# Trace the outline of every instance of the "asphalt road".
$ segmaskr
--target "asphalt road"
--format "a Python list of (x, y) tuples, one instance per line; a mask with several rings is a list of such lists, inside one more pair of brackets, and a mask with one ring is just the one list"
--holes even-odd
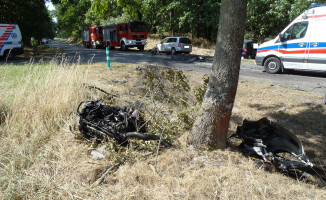
[[(281, 74), (269, 74), (263, 71), (263, 67), (256, 65), (253, 61), (243, 60), (241, 64), (240, 73), (240, 79), (270, 83), (268, 84), (278, 85), (299, 90), (308, 91), (325, 94), (326, 92), (326, 73), (317, 73), (307, 72), (291, 71)], [(118, 49), (114, 50), (110, 50), (110, 58), (111, 62), (142, 64), (154, 64), (169, 67), (173, 67), (184, 70), (191, 71), (195, 71), (201, 73), (209, 74), (212, 66), (212, 60), (205, 60), (204, 62), (196, 61), (191, 61), (193, 56), (186, 57), (183, 55), (179, 55), (173, 56), (164, 54), (156, 55), (151, 54), (147, 51), (140, 51), (135, 48), (127, 51), (122, 51)], [(69, 44), (63, 44), (58, 41), (54, 41), (52, 45), (59, 48), (66, 50), (66, 53), (59, 55), (60, 59), (65, 58), (71, 62), (77, 62), (86, 63), (90, 62), (95, 63), (102, 62), (106, 62), (106, 56), (105, 49), (90, 49), (75, 45)], [(7, 63), (20, 64), (25, 64), (30, 62), (29, 60), (19, 59), (11, 60)], [(43, 60), (49, 60), (54, 59), (51, 57), (44, 57)], [(0, 60), (0, 65), (4, 64), (5, 60)], [(37, 58), (34, 62), (38, 62)]]

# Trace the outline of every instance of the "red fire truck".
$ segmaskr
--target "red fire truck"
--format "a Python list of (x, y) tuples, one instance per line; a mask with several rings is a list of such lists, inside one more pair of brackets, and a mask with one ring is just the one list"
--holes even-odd
[(103, 26), (103, 46), (108, 47), (112, 49), (116, 47), (120, 47), (123, 50), (127, 50), (127, 49), (132, 47), (136, 47), (140, 50), (144, 50), (144, 46), (145, 46), (147, 41), (147, 37), (146, 24), (143, 22), (134, 21), (136, 22), (132, 22), (116, 24), (107, 25)]
[(87, 48), (91, 47), (94, 48), (98, 48), (103, 46), (103, 35), (102, 28), (101, 26), (93, 25), (91, 26), (84, 26), (83, 28), (82, 35), (83, 45)]

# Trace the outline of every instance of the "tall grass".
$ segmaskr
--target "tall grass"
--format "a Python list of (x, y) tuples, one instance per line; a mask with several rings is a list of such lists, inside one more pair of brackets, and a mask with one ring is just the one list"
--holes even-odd
[[(277, 173), (269, 173), (255, 167), (254, 162), (240, 154), (234, 146), (226, 150), (219, 150), (195, 152), (188, 148), (186, 141), (189, 133), (180, 131), (173, 141), (174, 148), (160, 150), (157, 158), (156, 149), (152, 151), (135, 147), (133, 140), (128, 148), (117, 150), (115, 143), (109, 141), (98, 146), (97, 150), (104, 149), (105, 160), (92, 160), (89, 150), (95, 149), (91, 144), (74, 139), (67, 129), (67, 121), (71, 122), (70, 112), (74, 110), (81, 100), (94, 99), (103, 94), (83, 88), (84, 83), (97, 86), (102, 89), (117, 96), (116, 103), (120, 106), (139, 101), (144, 98), (143, 91), (144, 85), (140, 83), (142, 71), (135, 72), (136, 65), (123, 65), (114, 63), (109, 71), (104, 63), (91, 65), (91, 71), (89, 67), (63, 61), (58, 64), (53, 63), (22, 65), (7, 65), (0, 68), (0, 199), (151, 199), (278, 199), (326, 199), (326, 192), (324, 188), (298, 181)], [(320, 95), (286, 89), (256, 82), (240, 81), (230, 129), (234, 131), (244, 118), (257, 120), (265, 115), (281, 121), (290, 120), (283, 124), (299, 134), (300, 139), (312, 148), (306, 150), (315, 153), (310, 159), (314, 162), (319, 157), (325, 164), (324, 129), (326, 111), (324, 107), (310, 108), (309, 104), (316, 104), (320, 99)], [(120, 153), (122, 158), (132, 157), (131, 161), (122, 164), (104, 178), (103, 182), (95, 187), (90, 187), (112, 165)], [(191, 88), (198, 85), (203, 75), (187, 72)], [(168, 127), (167, 119), (152, 125)], [(314, 122), (309, 126), (301, 122), (307, 121), (306, 115)], [(290, 108), (282, 113), (277, 112), (280, 106)], [(273, 99), (273, 105), (269, 106), (270, 99)], [(171, 132), (171, 128), (166, 128), (165, 132)]]
[[(85, 91), (82, 87), (82, 83), (87, 80), (87, 70), (83, 69), (77, 64), (62, 63), (59, 65), (51, 61), (50, 63), (25, 65), (6, 65), (0, 68), (1, 74), (0, 82), (1, 84), (1, 93), (0, 110), (1, 114), (0, 135), (0, 190), (4, 192), (0, 194), (0, 199), (19, 199), (25, 196), (26, 183), (23, 183), (24, 177), (28, 175), (25, 170), (40, 159), (42, 159), (40, 148), (50, 139), (52, 135), (57, 133), (68, 118), (70, 113), (75, 105), (83, 99), (85, 99)], [(32, 182), (26, 185), (30, 185), (37, 184)]]

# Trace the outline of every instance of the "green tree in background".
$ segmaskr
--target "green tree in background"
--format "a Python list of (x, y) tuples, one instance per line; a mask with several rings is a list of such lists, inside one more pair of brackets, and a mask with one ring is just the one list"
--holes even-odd
[[(86, 14), (90, 8), (91, 6), (91, 1), (89, 0), (63, 0), (61, 1), (52, 1), (52, 3), (54, 3), (56, 7), (56, 12), (58, 23), (58, 30), (59, 36), (68, 37), (80, 38), (81, 36), (81, 27), (85, 25), (89, 25), (86, 21)], [(99, 22), (99, 20), (93, 19), (94, 21)]]
[[(262, 42), (270, 39), (276, 36), (280, 32), (293, 20), (299, 15), (303, 12), (309, 8), (311, 3), (316, 2), (315, 0), (311, 1), (312, 0), (248, 0), (247, 18), (246, 25), (246, 29), (247, 33), (246, 35), (247, 39), (253, 39), (257, 41)], [(319, 3), (325, 3), (325, 0), (320, 0)]]
[[(142, 20), (148, 24), (149, 32), (154, 33), (158, 33), (163, 36), (163, 33), (170, 35), (186, 35), (190, 37), (203, 38), (216, 42), (216, 35), (218, 27), (221, 0), (176, 0), (172, 1), (168, 0), (51, 0), (56, 6), (59, 32), (68, 37), (73, 37), (80, 38), (81, 30), (81, 26), (86, 25), (97, 24), (102, 25), (129, 21)], [(247, 7), (246, 34), (246, 38), (262, 42), (276, 36), (281, 31), (296, 17), (309, 7), (311, 3), (316, 1), (306, 0), (248, 0)], [(320, 0), (319, 3), (325, 3), (326, 0)]]
[(38, 40), (44, 37), (49, 38), (53, 38), (55, 35), (55, 25), (45, 5), (45, 0), (0, 0), (0, 8), (1, 12), (0, 17), (0, 23), (11, 23), (18, 24), (21, 30), (24, 43), (29, 44), (30, 39), (32, 36)]

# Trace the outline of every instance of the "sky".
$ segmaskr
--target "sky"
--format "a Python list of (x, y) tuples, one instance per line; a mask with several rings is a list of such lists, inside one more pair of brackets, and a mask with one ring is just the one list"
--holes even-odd
[[(55, 9), (51, 1), (47, 2), (49, 1), (46, 1), (46, 5), (47, 9), (51, 11), (54, 10), (55, 10)], [(55, 22), (57, 22), (57, 18), (54, 17), (53, 20)]]
[(46, 6), (49, 11), (50, 9), (50, 11), (55, 9), (52, 3), (53, 2), (50, 2), (46, 1)]

